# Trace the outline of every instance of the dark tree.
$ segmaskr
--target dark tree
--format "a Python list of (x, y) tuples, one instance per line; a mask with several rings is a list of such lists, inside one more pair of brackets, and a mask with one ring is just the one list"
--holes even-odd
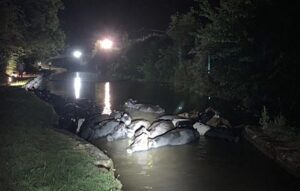
[(63, 5), (61, 0), (41, 0), (37, 1), (33, 0), (2, 0), (0, 3), (0, 13), (1, 17), (0, 28), (0, 52), (2, 69), (8, 60), (18, 61), (18, 59), (24, 59), (31, 60), (31, 62), (38, 60), (44, 60), (53, 55), (57, 54), (64, 46), (64, 34), (60, 27), (58, 15), (58, 11), (62, 9)]
[[(134, 69), (141, 68), (139, 75), (146, 80), (166, 81), (177, 85), (181, 89), (193, 91), (201, 95), (217, 96), (226, 99), (232, 99), (241, 100), (245, 106), (259, 106), (271, 104), (277, 106), (277, 111), (296, 115), (299, 104), (300, 89), (298, 88), (299, 74), (298, 76), (300, 42), (298, 24), (300, 20), (298, 14), (300, 7), (298, 2), (259, 0), (223, 0), (219, 1), (197, 0), (197, 5), (187, 13), (174, 15), (166, 31), (166, 38), (171, 41), (160, 47), (161, 38), (156, 39), (150, 43), (155, 43), (159, 46), (152, 46), (146, 42), (139, 45), (138, 52), (135, 57), (129, 56), (130, 51), (125, 55), (127, 59), (122, 68), (132, 68), (126, 73), (129, 77)], [(148, 49), (140, 47), (152, 47)]]

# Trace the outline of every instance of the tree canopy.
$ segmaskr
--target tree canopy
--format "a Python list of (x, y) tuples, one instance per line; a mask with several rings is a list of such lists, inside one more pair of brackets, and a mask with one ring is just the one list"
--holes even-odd
[(63, 4), (61, 0), (41, 0), (37, 1), (33, 0), (2, 0), (0, 3), (0, 54), (1, 58), (0, 62), (2, 67), (4, 66), (6, 61), (12, 57), (19, 59), (42, 60), (47, 58), (52, 55), (54, 55), (64, 47), (64, 34), (60, 27), (58, 15), (58, 11), (63, 8)]
[(182, 89), (192, 91), (202, 95), (215, 96), (228, 99), (249, 100), (248, 98), (265, 101), (269, 99), (278, 100), (282, 102), (293, 102), (293, 108), (288, 108), (295, 112), (300, 94), (297, 82), (299, 78), (297, 71), (299, 59), (297, 55), (299, 50), (299, 31), (297, 27), (299, 20), (297, 13), (299, 9), (299, 2), (294, 2), (259, 0), (223, 0), (219, 1), (197, 0), (196, 6), (186, 13), (173, 15), (166, 31), (165, 37), (156, 39), (153, 43), (159, 44), (166, 38), (171, 39), (167, 45), (147, 50), (147, 54), (139, 53), (135, 59), (139, 62), (131, 62), (131, 56), (125, 54), (127, 61), (124, 67), (142, 68), (140, 76), (144, 76), (144, 80), (169, 81)]

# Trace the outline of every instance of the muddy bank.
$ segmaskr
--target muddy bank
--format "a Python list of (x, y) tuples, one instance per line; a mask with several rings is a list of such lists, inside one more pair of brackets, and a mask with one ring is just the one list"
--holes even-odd
[(299, 178), (300, 178), (300, 147), (294, 142), (289, 141), (291, 140), (281, 140), (265, 133), (259, 128), (258, 127), (250, 126), (245, 126), (244, 137), (250, 142), (259, 150), (267, 156), (273, 160), (290, 173), (294, 175)]

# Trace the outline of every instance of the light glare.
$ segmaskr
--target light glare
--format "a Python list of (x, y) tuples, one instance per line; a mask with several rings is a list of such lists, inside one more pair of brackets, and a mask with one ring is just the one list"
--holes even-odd
[(78, 59), (82, 56), (82, 52), (78, 50), (77, 50), (73, 52), (73, 56)]
[(105, 39), (100, 41), (100, 45), (102, 49), (108, 49), (106, 50), (112, 49), (113, 43), (112, 41), (108, 39)]
[(76, 76), (74, 79), (74, 86), (75, 98), (78, 99), (80, 98), (81, 84), (81, 77), (80, 79), (79, 74), (77, 71)]
[(110, 99), (110, 84), (111, 83), (107, 82), (105, 84), (105, 93), (104, 102), (104, 106), (102, 114), (105, 114), (110, 115), (112, 113)]

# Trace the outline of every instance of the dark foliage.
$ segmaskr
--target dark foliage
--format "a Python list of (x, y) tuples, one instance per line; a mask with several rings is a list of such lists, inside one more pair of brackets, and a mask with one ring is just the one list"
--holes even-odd
[(25, 0), (27, 1), (19, 0), (1, 0), (0, 3), (0, 62), (2, 70), (5, 65), (7, 60), (13, 57), (16, 59), (36, 61), (37, 60), (42, 60), (56, 53), (64, 47), (64, 33), (59, 27), (58, 11), (63, 7), (62, 0)]
[[(146, 80), (167, 81), (176, 85), (182, 89), (196, 92), (202, 95), (207, 95), (229, 99), (241, 100), (246, 107), (254, 107), (266, 105), (276, 111), (296, 115), (299, 104), (300, 90), (298, 86), (299, 76), (297, 72), (299, 59), (297, 55), (299, 50), (299, 30), (297, 26), (300, 19), (297, 15), (299, 8), (299, 2), (259, 0), (222, 0), (218, 3), (205, 0), (197, 0), (197, 6), (192, 8), (188, 13), (174, 15), (165, 35), (172, 41), (161, 47), (162, 38), (154, 39), (151, 43), (147, 41), (128, 48), (133, 51), (138, 48), (139, 52), (133, 58), (130, 51), (124, 53), (126, 61), (121, 68), (130, 68), (125, 75), (134, 79), (138, 77)], [(150, 44), (156, 44), (155, 48)]]

